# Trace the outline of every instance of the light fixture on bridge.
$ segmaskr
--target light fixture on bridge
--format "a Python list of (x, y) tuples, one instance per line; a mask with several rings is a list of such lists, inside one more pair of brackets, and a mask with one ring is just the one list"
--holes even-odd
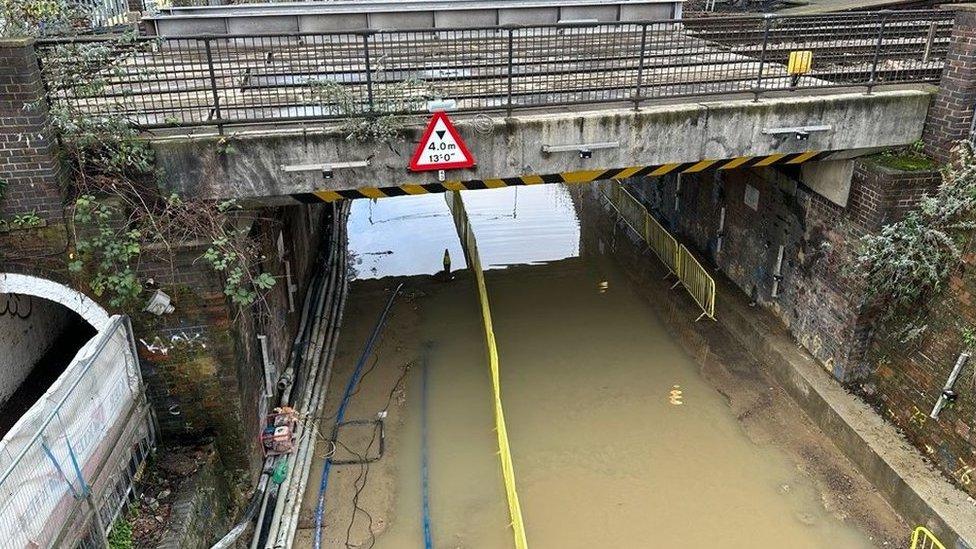
[(280, 165), (281, 170), (288, 173), (305, 172), (320, 172), (325, 180), (334, 178), (334, 171), (338, 169), (347, 169), (367, 167), (371, 164), (368, 159), (366, 160), (328, 163), (322, 164)]
[(542, 152), (548, 154), (562, 152), (577, 152), (581, 158), (585, 159), (592, 158), (592, 150), (619, 148), (619, 141), (611, 141), (609, 142), (581, 143), (576, 144), (556, 145), (542, 145)]
[(761, 132), (765, 135), (786, 135), (790, 134), (794, 135), (797, 140), (808, 140), (811, 133), (818, 132), (823, 132), (832, 130), (832, 126), (828, 125), (810, 125), (808, 126), (785, 127), (771, 128), (764, 128)]

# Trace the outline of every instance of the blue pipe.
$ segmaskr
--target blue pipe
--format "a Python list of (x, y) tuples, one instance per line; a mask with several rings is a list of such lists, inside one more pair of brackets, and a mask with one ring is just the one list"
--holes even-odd
[[(332, 431), (332, 441), (336, 439), (339, 425), (343, 422), (346, 409), (352, 393), (359, 381), (365, 363), (372, 354), (378, 336), (386, 322), (390, 309), (403, 286), (401, 282), (393, 292), (372, 331), (363, 350), (346, 387), (344, 395), (336, 415), (336, 421)], [(319, 488), (317, 505), (315, 515), (314, 549), (321, 549), (325, 495), (327, 490), (329, 474), (332, 463), (331, 458), (326, 458), (322, 471), (322, 477)]]
[(429, 494), (429, 478), (428, 439), (428, 387), (429, 369), (427, 349), (423, 361), (421, 407), (422, 446), (421, 450), (422, 486), (422, 502), (424, 545), (425, 549), (432, 549), (433, 545), (432, 539)]

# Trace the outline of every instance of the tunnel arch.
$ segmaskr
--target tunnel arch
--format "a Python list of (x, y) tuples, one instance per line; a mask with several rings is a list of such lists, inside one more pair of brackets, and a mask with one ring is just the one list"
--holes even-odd
[(106, 328), (110, 321), (110, 315), (106, 310), (93, 300), (84, 294), (67, 286), (51, 280), (35, 276), (11, 273), (0, 273), (0, 293), (28, 295), (56, 302), (73, 311), (94, 327), (96, 331), (100, 332)]

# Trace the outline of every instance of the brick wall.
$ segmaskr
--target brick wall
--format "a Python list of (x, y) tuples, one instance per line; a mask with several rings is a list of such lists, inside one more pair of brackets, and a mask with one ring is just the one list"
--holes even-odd
[[(856, 164), (848, 206), (843, 209), (799, 183), (799, 172), (784, 172), (769, 168), (709, 172), (682, 175), (679, 185), (677, 176), (641, 185), (646, 201), (678, 236), (699, 250), (699, 255), (717, 267), (759, 304), (773, 311), (809, 351), (839, 380), (850, 381), (865, 376), (864, 356), (872, 330), (872, 316), (858, 306), (859, 293), (844, 273), (852, 243), (867, 231), (876, 231), (882, 223), (900, 218), (927, 191), (931, 190), (939, 179), (931, 173), (895, 173), (867, 162)], [(777, 296), (773, 296), (774, 277), (780, 245), (784, 250)], [(719, 251), (718, 241), (720, 211), (725, 206), (725, 232)], [(754, 209), (747, 202), (747, 188), (751, 199), (757, 198)]]
[(0, 218), (33, 211), (46, 220), (59, 222), (62, 218), (61, 180), (62, 168), (49, 124), (42, 80), (31, 40), (0, 39), (0, 178), (6, 182), (4, 197), (0, 202)]
[[(870, 375), (860, 387), (861, 394), (878, 409), (881, 414), (899, 427), (909, 440), (916, 446), (945, 474), (971, 495), (976, 497), (976, 368), (976, 348), (966, 342), (963, 334), (970, 330), (976, 330), (976, 255), (971, 251), (966, 255), (963, 267), (951, 277), (949, 289), (930, 303), (926, 320), (927, 330), (917, 341), (903, 342), (881, 329), (869, 353)], [(928, 417), (958, 357), (964, 351), (974, 355), (963, 371), (954, 388), (959, 396), (954, 405), (943, 410), (937, 420)]]
[[(173, 256), (162, 254), (143, 263), (141, 270), (171, 296), (176, 312), (160, 317), (144, 314), (137, 319), (136, 326), (145, 379), (150, 400), (156, 410), (163, 435), (173, 438), (213, 436), (224, 465), (246, 477), (259, 471), (261, 455), (258, 439), (268, 402), (265, 393), (265, 370), (258, 334), (266, 335), (270, 360), (279, 371), (283, 369), (289, 355), (308, 281), (321, 237), (323, 206), (295, 206), (261, 211), (250, 235), (261, 243), (266, 260), (261, 268), (276, 277), (277, 283), (267, 298), (267, 306), (256, 306), (245, 310), (229, 305), (223, 293), (223, 280), (200, 258), (206, 246), (186, 247)], [(285, 260), (291, 263), (295, 310), (289, 312)], [(279, 254), (279, 233), (285, 253)]]
[(956, 13), (944, 69), (941, 78), (938, 92), (929, 109), (923, 132), (926, 154), (944, 164), (949, 158), (949, 152), (957, 142), (968, 138), (976, 104), (976, 11), (972, 5), (963, 5), (952, 6)]

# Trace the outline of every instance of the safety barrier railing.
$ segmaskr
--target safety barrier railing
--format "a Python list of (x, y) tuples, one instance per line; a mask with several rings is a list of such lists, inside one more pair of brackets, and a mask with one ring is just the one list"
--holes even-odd
[[(744, 16), (678, 20), (398, 30), (124, 39), (83, 38), (37, 41), (47, 91), (53, 105), (92, 115), (121, 115), (142, 128), (216, 126), (350, 118), (394, 114), (426, 114), (431, 98), (453, 101), (455, 112), (507, 112), (574, 105), (626, 103), (636, 107), (660, 99), (736, 94), (760, 95), (771, 91), (796, 93), (828, 88), (871, 87), (883, 84), (939, 82), (946, 54), (954, 15), (947, 10), (864, 12), (810, 16)], [(800, 50), (809, 62), (788, 67), (789, 55)]]
[(912, 533), (910, 549), (946, 549), (944, 545), (937, 539), (933, 533), (923, 526), (917, 526)]
[(655, 219), (640, 201), (624, 188), (620, 182), (612, 181), (604, 187), (604, 195), (626, 224), (645, 241), (654, 253), (670, 272), (678, 277), (675, 286), (682, 284), (703, 311), (696, 321), (706, 317), (714, 320), (714, 314), (716, 287), (714, 280), (689, 250), (681, 244)]
[(500, 462), (516, 549), (527, 549), (528, 546), (519, 499), (516, 488), (515, 473), (501, 398), (500, 367), (485, 279), (474, 233), (462, 200), (460, 192), (453, 192), (446, 195), (459, 236), (462, 242), (469, 265), (475, 276), (483, 322), (492, 385), (495, 428), (499, 450)]
[[(40, 400), (25, 413), (0, 442), (0, 538), (9, 547), (29, 547), (73, 546), (88, 537), (104, 539), (130, 488), (133, 445), (145, 449), (141, 441), (152, 436), (136, 352), (127, 319), (115, 316), (110, 325), (79, 351), (78, 355)], [(138, 462), (145, 458), (144, 450)]]
[(680, 245), (678, 251), (678, 274), (680, 282), (686, 289), (703, 311), (696, 321), (704, 317), (714, 319), (714, 313), (716, 286), (714, 280), (695, 257), (684, 245)]

